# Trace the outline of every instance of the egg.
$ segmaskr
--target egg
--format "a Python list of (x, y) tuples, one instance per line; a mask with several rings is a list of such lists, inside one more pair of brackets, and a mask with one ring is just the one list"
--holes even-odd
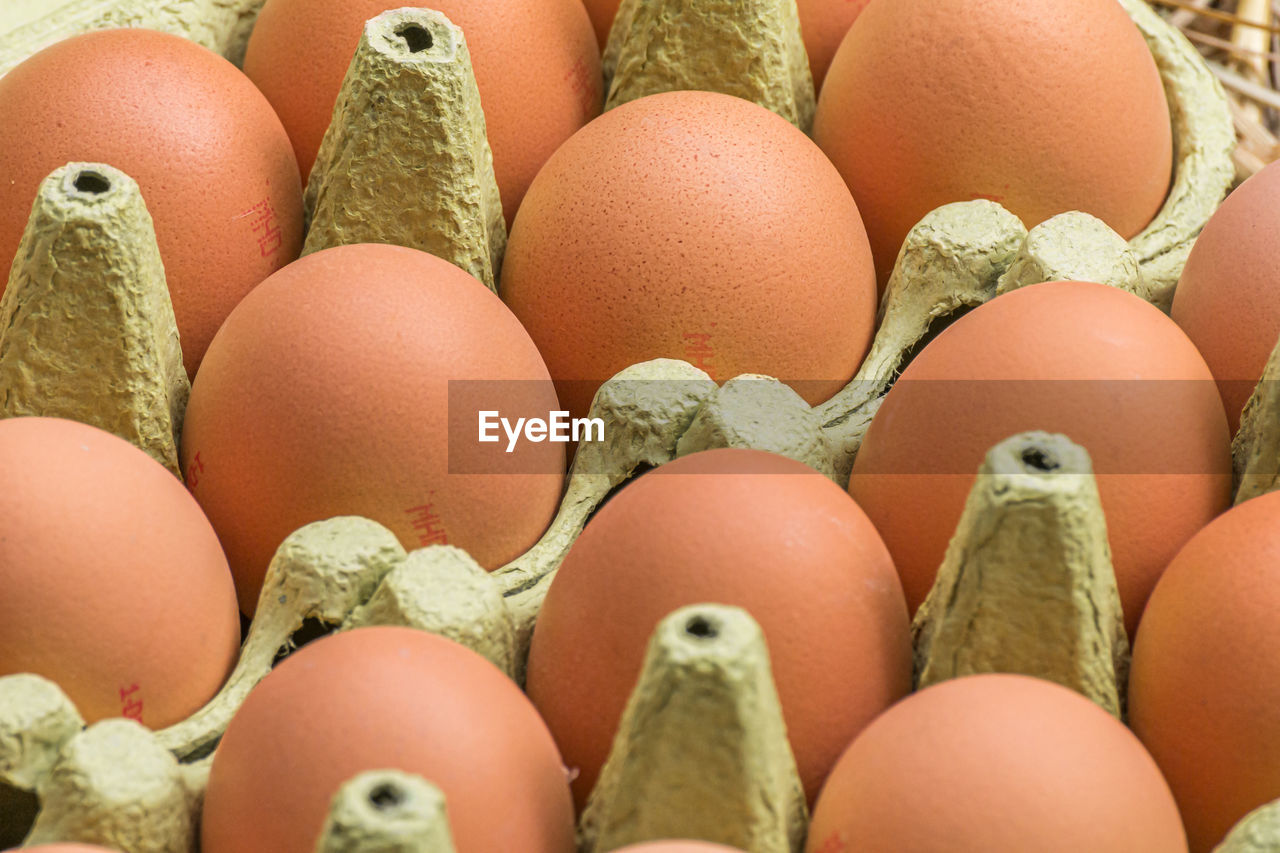
[(1280, 168), (1273, 165), (1262, 170), (1229, 195), (1198, 236), (1175, 292), (1171, 314), (1200, 350), (1213, 373), (1224, 402), (1233, 433), (1238, 427), (1240, 415), (1262, 374), (1266, 362), (1280, 335), (1280, 308), (1274, 299), (1280, 280), (1275, 260), (1280, 253)]
[(581, 807), (594, 784), (640, 671), (652, 630), (669, 612), (686, 605), (707, 602), (742, 606), (759, 622), (766, 640), (789, 737), (806, 792), (813, 797), (842, 748), (871, 719), (911, 689), (911, 649), (905, 604), (888, 552), (863, 512), (838, 486), (799, 462), (755, 450), (725, 449), (693, 454), (662, 466), (625, 488), (599, 511), (570, 550), (551, 585), (534, 632), (528, 664), (527, 689), (559, 745), (567, 764), (578, 771), (573, 790)]
[(1171, 185), (1173, 132), (1160, 74), (1143, 38), (1120, 4), (1110, 0), (898, 0), (870, 4), (849, 30), (833, 60), (818, 101), (813, 137), (841, 171), (863, 213), (882, 287), (908, 231), (929, 212), (947, 203), (986, 198), (1000, 203), (1031, 227), (1061, 212), (1080, 210), (1100, 218), (1127, 240), (1142, 231), (1160, 209)]
[(299, 255), (302, 243), (302, 192), (297, 165), (286, 133), (265, 98), (233, 64), (186, 39), (143, 29), (106, 30), (67, 39), (36, 54), (0, 78), (0, 260), (7, 271), (17, 251), (41, 180), (69, 162), (105, 162), (137, 180), (155, 227), (188, 371), (193, 376), (216, 330), (235, 305), (255, 285)]
[(0, 676), (33, 672), (59, 684), (87, 722), (124, 715), (154, 729), (173, 725), (197, 711), (217, 692), (237, 659), (240, 630), (231, 575), (213, 529), (181, 482), (139, 448), (94, 427), (58, 418), (0, 419), (0, 589)]
[(313, 642), (285, 660), (252, 691), (231, 722), (215, 753), (201, 817), (203, 853), (312, 853), (334, 794), (347, 780), (366, 770), (397, 769), (421, 775), (442, 790), (457, 853), (573, 853), (574, 831), (572, 805), (564, 769), (545, 725), (514, 683), (480, 655), (441, 637), (409, 628), (377, 627), (345, 632)]
[(816, 90), (820, 92), (833, 59), (846, 34), (870, 0), (797, 0), (798, 9), (802, 31)]
[(815, 806), (806, 853), (896, 853), (903, 851), (1082, 853), (1171, 853), (1188, 849), (1174, 800), (1153, 759), (1121, 723), (1085, 698), (1057, 684), (1017, 675), (979, 675), (948, 681), (919, 692), (889, 710), (864, 730), (841, 757)]
[(1193, 851), (1209, 851), (1248, 811), (1280, 797), (1280, 662), (1273, 650), (1280, 646), (1280, 628), (1274, 616), (1280, 603), (1280, 494), (1271, 493), (1239, 505), (1212, 522), (1187, 543), (1169, 565), (1151, 597), (1136, 638), (1129, 688), (1130, 722), (1166, 775), (1180, 806)]
[(901, 576), (909, 606), (914, 612), (930, 590), (982, 459), (993, 445), (1019, 432), (1037, 430), (1064, 434), (1092, 455), (1126, 624), (1131, 637), (1156, 579), (1182, 544), (1230, 504), (1231, 466), (1227, 421), (1207, 367), (1191, 342), (1165, 314), (1134, 295), (1096, 283), (1060, 282), (1034, 285), (1000, 296), (950, 325), (916, 356), (884, 399), (857, 453), (849, 488), (884, 538)]
[(243, 612), (252, 615), (268, 563), (285, 537), (304, 524), (341, 515), (362, 515), (389, 527), (407, 548), (446, 543), (466, 549), (484, 568), (495, 568), (526, 551), (540, 536), (558, 507), (565, 462), (564, 443), (521, 443), (507, 454), (508, 441), (479, 444), (479, 410), (491, 410), (513, 422), (519, 417), (547, 417), (560, 409), (546, 368), (533, 343), (501, 301), (480, 282), (444, 260), (414, 249), (358, 243), (308, 255), (263, 282), (236, 308), (219, 331), (193, 385), (181, 442), (181, 461), (190, 489), (210, 518), (227, 553)]
[[(802, 34), (815, 87), (820, 88), (833, 57), (847, 31), (870, 0), (796, 0)], [(620, 0), (583, 0), (589, 14), (602, 50), (606, 46), (612, 24), (620, 5)]]
[(648, 96), (609, 111), (566, 142), (539, 173), (513, 226), (502, 272), (501, 293), (542, 351), (567, 410), (583, 415), (599, 385), (629, 365), (660, 357), (685, 359), (721, 382), (743, 373), (764, 373), (789, 382), (810, 404), (827, 400), (851, 379), (869, 345), (877, 307), (872, 261), (858, 209), (833, 166), (803, 133), (772, 112), (742, 99), (715, 93), (681, 91)]
[[(537, 172), (555, 148), (601, 111), (603, 99), (600, 57), (591, 24), (579, 0), (507, 0), (480, 3), (467, 0), (435, 0), (431, 5), (464, 31), (482, 104), (495, 172), (508, 224)], [(266, 0), (249, 41), (244, 68), (278, 112), (290, 137), (304, 176), (310, 172), (366, 21), (401, 4), (384, 0)]]

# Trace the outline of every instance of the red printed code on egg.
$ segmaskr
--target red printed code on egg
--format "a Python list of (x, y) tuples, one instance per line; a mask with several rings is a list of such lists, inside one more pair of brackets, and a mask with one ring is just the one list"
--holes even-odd
[(119, 696), (121, 703), (121, 716), (141, 722), (143, 711), (143, 702), (141, 697), (139, 684), (135, 683), (119, 690)]

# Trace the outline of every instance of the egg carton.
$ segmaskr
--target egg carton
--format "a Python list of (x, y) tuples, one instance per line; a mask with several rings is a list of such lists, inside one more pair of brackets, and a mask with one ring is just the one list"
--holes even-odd
[[(341, 518), (308, 525), (285, 541), (271, 565), (255, 621), (234, 674), (217, 698), (189, 720), (156, 733), (121, 718), (87, 727), (59, 687), (35, 675), (0, 678), (0, 781), (38, 796), (41, 807), (27, 842), (73, 839), (113, 844), (128, 852), (193, 850), (195, 818), (217, 739), (252, 686), (269, 672), (276, 654), (308, 617), (347, 629), (369, 624), (402, 624), (437, 632), (469, 645), (496, 663), (511, 665), (501, 629), (503, 600), (463, 552), (445, 545), (404, 553), (392, 533), (367, 519)], [(986, 457), (932, 591), (913, 622), (916, 687), (970, 674), (997, 671), (1036, 675), (1074, 688), (1120, 717), (1128, 649), (1097, 490), (1087, 453), (1063, 437), (1031, 432), (1000, 442)], [(808, 822), (804, 794), (787, 738), (762, 633), (752, 618), (739, 608), (707, 603), (678, 609), (658, 624), (610, 753), (580, 823), (579, 850), (595, 853), (655, 837), (703, 837), (750, 851), (799, 851)], [(707, 778), (716, 779), (716, 808), (691, 795)], [(1034, 557), (1021, 550), (1028, 535), (1045, 544)], [(1040, 627), (1032, 637), (1023, 628), (1029, 614)], [(367, 808), (365, 831), (382, 814)]]
[[(1149, 228), (1129, 243), (1086, 213), (1064, 214), (1030, 230), (993, 201), (950, 204), (926, 216), (905, 241), (881, 305), (879, 329), (866, 360), (849, 386), (817, 408), (771, 377), (742, 375), (720, 386), (688, 362), (660, 359), (628, 367), (599, 389), (590, 414), (606, 421), (605, 442), (580, 445), (556, 519), (533, 549), (490, 575), (459, 549), (439, 545), (406, 553), (392, 533), (368, 519), (339, 518), (308, 525), (285, 540), (270, 565), (257, 612), (234, 672), (216, 698), (185, 722), (154, 733), (124, 719), (87, 727), (60, 689), (31, 675), (0, 679), (0, 780), (40, 809), (28, 841), (74, 839), (112, 844), (127, 852), (194, 850), (194, 822), (213, 750), (235, 710), (308, 621), (341, 630), (376, 624), (406, 625), (443, 634), (471, 647), (520, 682), (534, 622), (556, 568), (596, 507), (638, 471), (711, 447), (754, 447), (795, 457), (844, 485), (865, 427), (915, 347), (950, 316), (1017, 287), (1047, 280), (1081, 279), (1112, 283), (1166, 308), (1191, 243), (1230, 185), (1234, 136), (1224, 95), (1190, 44), (1139, 0), (1121, 0), (1147, 39), (1164, 81), (1174, 124), (1176, 174), (1166, 206)], [(70, 164), (43, 183), (0, 312), (0, 381), (14, 383), (1, 415), (52, 414), (92, 423), (128, 438), (174, 471), (188, 386), (150, 218), (135, 183), (106, 164)], [(987, 458), (934, 588), (913, 625), (918, 686), (973, 672), (1023, 671), (1069, 685), (1122, 716), (1127, 647), (1087, 454), (1059, 437), (1029, 434), (1001, 444)], [(709, 603), (668, 617), (658, 629), (608, 762), (581, 824), (582, 850), (595, 851), (657, 835), (700, 835), (754, 851), (798, 850), (803, 838), (805, 808), (757, 626), (742, 612)], [(506, 237), (464, 38), (438, 13), (400, 10), (371, 21), (357, 51), (308, 190), (309, 251), (356, 240), (401, 242), (443, 255), (493, 286)], [(797, 63), (794, 3), (779, 1), (728, 4), (625, 0), (605, 54), (612, 103), (690, 84), (743, 94), (733, 63), (699, 62), (698, 77), (645, 73), (627, 58), (645, 52), (657, 31), (674, 50), (665, 65), (680, 68), (721, 45), (716, 27), (736, 29), (769, 58), (749, 97), (803, 127), (811, 111)], [(5, 40), (0, 66), (58, 36), (121, 23), (169, 28), (235, 56), (259, 3), (216, 0), (154, 3), (75, 2)], [(999, 597), (1000, 607), (1035, 607), (1006, 576), (1018, 555), (1016, 540), (985, 533), (1030, 524), (1047, 544), (1035, 567), (1044, 584), (1080, 590), (1105, 618), (1059, 613), (1052, 637), (1087, 637), (1088, 659), (1038, 645), (1004, 619), (974, 620), (979, 595)], [(449, 161), (390, 122), (362, 126), (362, 102), (410, 90), (424, 93), (440, 114)], [(436, 187), (410, 183), (407, 174), (357, 169), (351, 146), (371, 137), (425, 174), (444, 175)], [(702, 778), (713, 767), (732, 793), (717, 810), (663, 794), (657, 781)], [(1046, 531), (1051, 517), (1094, 557), (1080, 564)], [(433, 214), (407, 223), (405, 198), (422, 193), (444, 200)], [(1277, 443), (1259, 431), (1237, 460), (1277, 454)], [(95, 299), (99, 326), (56, 320), (82, 312)], [(1015, 503), (984, 487), (994, 477), (1026, 498)], [(1044, 476), (1046, 457), (1077, 477)], [(355, 812), (374, 800), (353, 781)], [(681, 751), (652, 747), (673, 736), (689, 740)], [(714, 730), (692, 719), (745, 721)], [(652, 702), (663, 693), (684, 696), (688, 704)], [(700, 12), (696, 25), (679, 12), (684, 6)], [(719, 730), (741, 731), (741, 738), (716, 739)]]
[(15, 16), (22, 11), (0, 10), (0, 32), (6, 33), (0, 40), (0, 76), (6, 73), (33, 53), (64, 39), (93, 30), (123, 27), (137, 27), (157, 30), (188, 38), (240, 64), (243, 58), (254, 22), (265, 0), (88, 0), (64, 0), (60, 3), (50, 3), (51, 10), (47, 14), (30, 21)]

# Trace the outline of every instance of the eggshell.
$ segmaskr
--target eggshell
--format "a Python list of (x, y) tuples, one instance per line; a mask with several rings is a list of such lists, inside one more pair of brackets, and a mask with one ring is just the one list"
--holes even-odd
[(605, 48), (613, 21), (622, 0), (582, 0), (591, 21), (601, 52)]
[(1174, 558), (1153, 593), (1136, 638), (1129, 696), (1131, 724), (1164, 771), (1179, 803), (1193, 851), (1209, 851), (1249, 810), (1280, 797), (1280, 658), (1273, 652), (1280, 644), (1280, 627), (1275, 616), (1280, 603), (1280, 494), (1271, 493), (1235, 507), (1199, 532)]
[(807, 853), (898, 853), (902, 851), (1082, 853), (1173, 853), (1187, 848), (1173, 796), (1151, 757), (1121, 723), (1088, 700), (1057, 684), (1017, 675), (979, 675), (946, 682), (909, 697), (878, 718), (849, 747), (836, 766), (816, 805), (806, 847)]
[(153, 219), (179, 329), (187, 372), (193, 375), (221, 321), (252, 287), (298, 256), (302, 243), (302, 193), (297, 166), (287, 135), (269, 104), (246, 77), (228, 61), (186, 39), (149, 30), (131, 29), (95, 32), (58, 42), (0, 78), (0, 193), (0, 259), (6, 272), (16, 253), (41, 180), (69, 162), (103, 162), (120, 169), (137, 181)]
[(631, 364), (659, 357), (686, 359), (721, 382), (742, 373), (764, 373), (789, 382), (810, 404), (825, 401), (850, 380), (869, 345), (876, 311), (873, 266), (858, 210), (835, 169), (803, 133), (778, 116), (746, 100), (705, 92), (672, 92), (642, 98), (610, 111), (564, 143), (538, 175), (514, 224), (504, 263), (501, 292), (541, 350), (568, 410), (583, 414), (600, 384)]
[(882, 287), (908, 231), (929, 212), (946, 203), (985, 198), (1001, 203), (1031, 227), (1059, 213), (1080, 209), (1101, 219), (1127, 239), (1139, 233), (1159, 211), (1169, 189), (1172, 167), (1172, 127), (1158, 69), (1138, 29), (1115, 0), (899, 0), (871, 4), (857, 19), (837, 51), (818, 101), (813, 137), (841, 171), (864, 215)]
[(312, 853), (338, 787), (361, 772), (377, 769), (399, 769), (419, 774), (442, 789), (457, 853), (572, 853), (574, 832), (572, 805), (564, 770), (548, 730), (516, 685), (482, 657), (442, 637), (407, 628), (377, 627), (342, 633), (313, 642), (287, 659), (253, 690), (230, 724), (214, 758), (202, 815), (203, 853)]
[(564, 444), (522, 442), (508, 455), (505, 442), (479, 445), (477, 408), (495, 410), (507, 417), (546, 417), (559, 407), (544, 363), (518, 322), (491, 291), (452, 264), (420, 251), (385, 245), (349, 245), (309, 255), (266, 280), (236, 308), (216, 337), (193, 385), (180, 450), (188, 485), (209, 516), (228, 555), (243, 612), (252, 614), (269, 560), (285, 537), (304, 524), (340, 515), (364, 515), (392, 529), (407, 548), (447, 543), (466, 549), (482, 566), (493, 569), (526, 551), (542, 533), (557, 508), (564, 469)]
[[(561, 143), (602, 110), (603, 98), (599, 48), (580, 0), (502, 0), (496, 3), (467, 0), (434, 0), (430, 5), (464, 30), (482, 103), (497, 181), (509, 224), (538, 169)], [(385, 0), (268, 0), (261, 10), (248, 46), (244, 68), (278, 112), (291, 139), (304, 177), (309, 174), (366, 20), (403, 5)]]
[(1230, 504), (1231, 460), (1225, 416), (1208, 368), (1186, 336), (1158, 309), (1131, 294), (1095, 283), (1064, 282), (1034, 285), (1001, 296), (955, 322), (920, 352), (891, 389), (869, 428), (855, 460), (849, 489), (883, 536), (901, 576), (909, 606), (914, 612), (930, 589), (982, 459), (991, 446), (1017, 433), (1034, 430), (1064, 434), (1091, 454), (1105, 516), (1117, 580), (1130, 637), (1157, 578), (1183, 543)]
[(231, 575), (215, 534), (198, 506), (174, 476), (136, 447), (97, 428), (60, 419), (18, 418), (0, 422), (0, 590), (0, 676), (30, 671), (58, 683), (88, 722), (128, 715), (153, 729), (171, 725), (194, 713), (217, 692), (236, 660), (240, 635)]
[(806, 48), (816, 89), (820, 92), (833, 59), (846, 34), (870, 0), (797, 0), (797, 4)]
[(698, 453), (661, 466), (620, 492), (596, 515), (572, 547), (553, 582), (535, 628), (528, 665), (527, 692), (550, 726), (568, 765), (581, 771), (573, 787), (580, 807), (594, 784), (640, 670), (651, 633), (662, 618), (680, 606), (708, 602), (742, 606), (762, 625), (790, 741), (806, 791), (812, 799), (840, 751), (863, 725), (910, 690), (911, 650), (905, 606), (889, 555), (863, 512), (836, 485), (799, 462), (754, 450), (725, 449)]
[(1280, 269), (1275, 262), (1280, 250), (1280, 169), (1273, 164), (1254, 176), (1229, 195), (1198, 236), (1176, 289), (1171, 314), (1200, 350), (1213, 373), (1224, 401), (1232, 433), (1238, 428), (1240, 415), (1262, 374), (1266, 362), (1280, 335), (1280, 306), (1274, 297), (1280, 286)]
[[(820, 88), (833, 57), (850, 26), (870, 0), (796, 0), (803, 37), (815, 86)], [(589, 14), (602, 51), (606, 45), (612, 24), (620, 5), (620, 0), (582, 0)]]

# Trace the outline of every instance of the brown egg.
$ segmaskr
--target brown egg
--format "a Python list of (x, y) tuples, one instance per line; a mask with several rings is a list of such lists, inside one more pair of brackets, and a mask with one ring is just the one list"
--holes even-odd
[(712, 602), (743, 607), (760, 623), (770, 651), (774, 675), (793, 751), (807, 792), (812, 799), (841, 750), (864, 725), (910, 689), (911, 653), (906, 610), (888, 552), (862, 511), (838, 486), (799, 462), (756, 450), (705, 451), (667, 463), (623, 490), (594, 517), (561, 566), (538, 618), (528, 664), (527, 691), (549, 726), (568, 765), (580, 771), (573, 788), (580, 807), (594, 785), (639, 672), (653, 628), (671, 611), (689, 604)]
[(835, 169), (808, 137), (780, 117), (743, 99), (705, 92), (674, 92), (638, 99), (606, 113), (562, 146), (537, 177), (513, 227), (502, 274), (502, 295), (539, 345), (567, 409), (584, 414), (598, 385), (631, 364), (659, 357), (686, 359), (721, 382), (742, 373), (763, 373), (788, 381), (810, 404), (825, 401), (850, 380), (869, 345), (876, 311), (873, 265), (858, 210)]
[[(538, 169), (564, 140), (600, 112), (603, 100), (600, 55), (589, 20), (579, 0), (503, 0), (491, 3), (468, 0), (436, 0), (430, 5), (464, 30), (485, 115), (495, 174), (509, 224)], [(382, 0), (268, 0), (262, 9), (250, 40), (244, 68), (278, 112), (291, 139), (304, 177), (309, 174), (366, 20), (404, 4)]]
[(864, 215), (882, 288), (908, 231), (929, 212), (946, 203), (985, 198), (1001, 203), (1030, 227), (1064, 211), (1081, 210), (1097, 216), (1127, 239), (1141, 231), (1161, 208), (1172, 177), (1172, 134), (1167, 102), (1156, 65), (1137, 28), (1115, 0), (898, 0), (871, 4), (850, 29), (832, 63), (818, 103), (813, 136), (842, 173)]
[(798, 8), (804, 40), (816, 89), (821, 90), (833, 59), (846, 34), (870, 0), (798, 0)]
[(392, 529), (407, 548), (447, 542), (465, 549), (486, 568), (495, 568), (526, 551), (542, 533), (557, 508), (564, 469), (564, 444), (522, 442), (506, 454), (507, 441), (480, 445), (477, 410), (493, 410), (508, 418), (547, 416), (560, 408), (543, 361), (521, 326), (496, 296), (475, 279), (448, 262), (419, 251), (387, 245), (350, 245), (306, 256), (262, 283), (237, 307), (217, 335), (192, 389), (180, 451), (188, 485), (218, 532), (236, 580), (241, 610), (252, 615), (267, 565), (283, 538), (307, 523), (342, 515), (364, 515)]
[(231, 575), (215, 534), (199, 507), (174, 476), (136, 447), (97, 428), (60, 419), (18, 418), (0, 422), (0, 589), (0, 674), (37, 673), (60, 685), (88, 722), (121, 715), (156, 729), (175, 724), (199, 709), (217, 692), (237, 659), (240, 630)]
[(815, 806), (806, 853), (900, 853), (904, 851), (1082, 853), (1174, 853), (1188, 849), (1174, 800), (1153, 759), (1124, 725), (1082, 696), (1057, 684), (1017, 675), (979, 675), (949, 681), (926, 689), (894, 706), (864, 730), (841, 757)]
[(1233, 433), (1238, 427), (1240, 414), (1263, 372), (1266, 361), (1280, 336), (1280, 308), (1274, 296), (1280, 286), (1280, 270), (1275, 262), (1280, 251), (1280, 167), (1270, 166), (1244, 183), (1227, 198), (1199, 235), (1175, 292), (1171, 315), (1199, 348), (1217, 381)]
[(1205, 363), (1178, 327), (1156, 308), (1131, 294), (1095, 283), (1062, 282), (1031, 286), (1003, 295), (960, 319), (924, 348), (898, 379), (873, 420), (855, 460), (850, 490), (883, 536), (901, 576), (909, 606), (914, 612), (930, 589), (982, 459), (993, 445), (1019, 432), (1037, 430), (1065, 434), (1091, 454), (1105, 515), (1119, 589), (1130, 637), (1158, 576), (1184, 542), (1229, 505), (1231, 484), (1229, 437), (1221, 404)]
[[(815, 86), (820, 88), (832, 59), (844, 36), (861, 11), (870, 0), (797, 0), (797, 4), (803, 37)], [(620, 0), (583, 0), (591, 19), (601, 50), (605, 47)]]
[(1280, 625), (1275, 617), (1280, 604), (1280, 494), (1272, 493), (1238, 505), (1199, 532), (1173, 559), (1152, 595), (1136, 639), (1129, 689), (1130, 719), (1134, 730), (1155, 757), (1178, 799), (1193, 851), (1209, 851), (1248, 811), (1280, 797), (1280, 658), (1273, 652), (1280, 644)]
[(40, 182), (52, 171), (72, 161), (105, 162), (135, 178), (153, 218), (180, 333), (187, 370), (193, 376), (212, 337), (229, 312), (252, 287), (298, 256), (302, 243), (302, 195), (297, 166), (287, 135), (269, 104), (246, 77), (228, 61), (186, 39), (149, 30), (131, 29), (98, 32), (62, 41), (42, 51), (0, 78), (0, 225), (0, 259), (6, 272), (17, 251)]
[(215, 754), (202, 814), (203, 853), (312, 853), (334, 794), (342, 784), (363, 771), (392, 768), (418, 774), (442, 789), (457, 853), (571, 853), (574, 849), (573, 811), (565, 772), (547, 728), (515, 684), (481, 656), (442, 637), (407, 628), (379, 627), (340, 633), (312, 643), (288, 658), (254, 689), (231, 722)]

